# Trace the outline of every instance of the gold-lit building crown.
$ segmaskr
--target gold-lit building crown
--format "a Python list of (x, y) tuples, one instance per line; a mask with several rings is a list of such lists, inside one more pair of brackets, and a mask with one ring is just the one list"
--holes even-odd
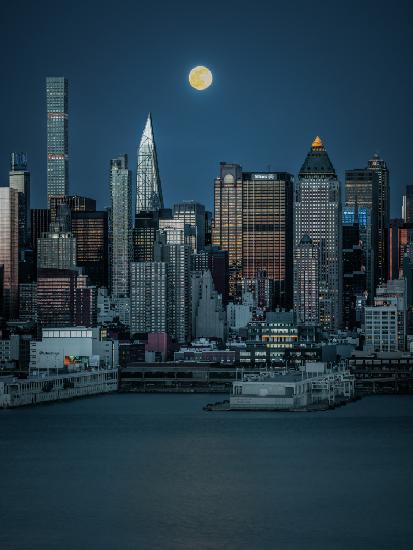
[(316, 136), (312, 143), (312, 149), (324, 148), (323, 142), (319, 136)]

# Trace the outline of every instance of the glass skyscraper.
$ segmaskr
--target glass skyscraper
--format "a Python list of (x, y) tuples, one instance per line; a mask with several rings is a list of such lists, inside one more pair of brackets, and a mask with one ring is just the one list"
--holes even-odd
[(229, 264), (229, 278), (230, 294), (235, 296), (237, 287), (241, 283), (242, 265), (242, 169), (240, 165), (220, 162), (220, 175), (215, 179), (214, 188), (214, 219), (212, 231), (212, 244), (228, 252)]
[(161, 184), (159, 173), (156, 148), (153, 132), (151, 113), (149, 113), (137, 152), (137, 183), (136, 212), (137, 214), (143, 211), (155, 211), (163, 208), (163, 200)]
[(17, 317), (18, 309), (18, 246), (19, 242), (18, 211), (18, 190), (8, 187), (0, 187), (0, 266), (3, 266), (3, 315), (8, 319), (12, 319)]
[(69, 157), (68, 134), (68, 82), (66, 78), (62, 77), (47, 77), (46, 82), (47, 108), (47, 186), (48, 198), (52, 195), (67, 195), (69, 192)]
[(265, 172), (251, 173), (243, 172), (242, 177), (242, 272), (243, 278), (249, 281), (255, 280), (258, 274), (265, 279), (272, 280), (273, 294), (270, 307), (279, 307), (288, 309), (292, 308), (293, 280), (293, 265), (291, 252), (293, 247), (293, 175), (286, 173), (269, 173)]
[[(340, 327), (341, 319), (341, 209), (340, 186), (335, 170), (320, 138), (316, 137), (300, 171), (295, 191), (294, 215), (295, 227), (295, 248), (299, 246), (305, 236), (309, 237), (314, 245), (318, 245), (320, 262), (319, 271), (319, 305), (320, 325), (326, 330), (334, 330)], [(300, 259), (300, 255), (297, 255), (294, 270), (296, 280), (305, 268)]]
[(128, 156), (125, 154), (111, 160), (110, 167), (110, 181), (111, 211), (109, 232), (110, 244), (110, 267), (111, 271), (110, 276), (112, 297), (116, 299), (129, 297), (129, 263), (132, 258), (131, 223), (132, 191), (132, 187), (131, 172), (128, 168)]
[(27, 157), (25, 153), (17, 153), (13, 152), (11, 155), (11, 159), (9, 175), (9, 186), (18, 192), (19, 214), (19, 248), (23, 249), (29, 245), (30, 237), (31, 220), (30, 209), (30, 173), (27, 168)]
[(368, 162), (368, 169), (372, 171), (377, 182), (378, 193), (377, 218), (377, 276), (379, 284), (383, 284), (387, 281), (388, 271), (388, 253), (389, 249), (388, 242), (388, 235), (390, 220), (390, 200), (389, 177), (389, 171), (385, 162), (376, 152)]

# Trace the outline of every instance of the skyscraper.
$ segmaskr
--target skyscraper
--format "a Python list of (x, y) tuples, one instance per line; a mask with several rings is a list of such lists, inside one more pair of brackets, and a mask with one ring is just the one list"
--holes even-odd
[(131, 297), (130, 329), (132, 334), (137, 333), (170, 332), (170, 320), (168, 317), (168, 287), (169, 265), (164, 262), (150, 262), (143, 261), (130, 263), (131, 291), (130, 299)]
[[(320, 138), (317, 135), (300, 171), (295, 192), (294, 217), (295, 225), (295, 247), (299, 246), (304, 236), (308, 236), (314, 244), (318, 246), (320, 255), (319, 278), (319, 295), (320, 323), (323, 328), (333, 330), (337, 329), (341, 322), (341, 207), (340, 186), (336, 173)], [(294, 276), (297, 280), (304, 267), (299, 255), (297, 255), (294, 270)], [(299, 304), (295, 302), (296, 310)]]
[(349, 206), (365, 207), (371, 209), (372, 241), (372, 246), (374, 254), (374, 287), (385, 282), (387, 278), (388, 264), (388, 229), (390, 221), (389, 173), (386, 163), (376, 154), (368, 162), (367, 168), (361, 169), (347, 170), (345, 187), (346, 195), (346, 205)]
[(294, 249), (294, 266), (299, 266), (299, 269), (294, 269), (294, 307), (297, 325), (305, 327), (317, 327), (320, 323), (319, 294), (319, 285), (320, 281), (319, 272), (320, 267), (319, 246), (313, 243), (312, 239), (308, 235), (304, 235)]
[(9, 186), (18, 192), (19, 214), (19, 249), (23, 249), (29, 245), (30, 237), (31, 220), (30, 211), (30, 173), (27, 168), (27, 157), (25, 153), (17, 153), (13, 152), (11, 155), (11, 161), (9, 175)]
[(235, 295), (237, 287), (241, 281), (242, 267), (242, 170), (240, 165), (220, 162), (220, 175), (215, 179), (214, 186), (214, 219), (212, 231), (212, 244), (224, 250), (228, 251), (229, 261), (230, 295)]
[(36, 277), (37, 269), (37, 247), (38, 239), (45, 233), (49, 232), (50, 220), (50, 209), (31, 209), (31, 248), (33, 252), (33, 271)]
[(159, 173), (156, 146), (153, 133), (151, 113), (149, 113), (137, 152), (137, 191), (136, 214), (145, 211), (153, 211), (163, 208), (163, 200), (161, 184)]
[(128, 168), (128, 156), (125, 154), (111, 160), (110, 167), (110, 181), (111, 211), (109, 233), (111, 257), (110, 259), (111, 273), (111, 290), (113, 299), (129, 297), (129, 263), (131, 259), (131, 211), (132, 201), (131, 172)]
[(46, 82), (47, 108), (47, 186), (48, 198), (52, 195), (67, 195), (69, 192), (69, 156), (68, 133), (68, 82), (66, 78), (62, 77), (47, 77)]
[(37, 320), (41, 326), (52, 326), (56, 327), (73, 326), (74, 318), (75, 294), (77, 275), (77, 271), (70, 269), (43, 269), (39, 268), (38, 274), (36, 300), (37, 308)]
[(403, 258), (409, 251), (411, 241), (412, 243), (413, 229), (413, 223), (407, 223), (401, 219), (398, 218), (390, 220), (389, 228), (389, 235), (388, 239), (389, 247), (389, 263), (388, 278), (389, 280), (398, 279), (403, 268)]
[(18, 209), (18, 190), (8, 187), (0, 187), (0, 263), (3, 267), (3, 315), (7, 318), (13, 318), (17, 317), (18, 309), (18, 249), (19, 242)]
[(50, 228), (49, 232), (45, 233), (38, 239), (37, 250), (37, 269), (72, 269), (76, 268), (76, 240), (68, 229), (66, 224), (57, 221), (50, 224)]
[(190, 226), (190, 236), (187, 240), (187, 244), (190, 244), (194, 252), (199, 252), (205, 247), (205, 207), (197, 202), (191, 201), (184, 201), (173, 205), (173, 215), (174, 219), (184, 220), (183, 221)]
[(366, 305), (367, 281), (366, 277), (367, 273), (365, 268), (366, 264), (365, 250), (363, 244), (360, 233), (360, 228), (357, 217), (348, 223), (345, 220), (343, 215), (342, 240), (342, 251), (343, 297), (342, 301), (343, 309), (342, 317), (344, 329), (351, 330), (360, 326), (363, 319), (364, 306)]
[(343, 224), (358, 224), (358, 233), (361, 246), (363, 250), (363, 269), (366, 273), (366, 279), (367, 303), (372, 303), (375, 292), (375, 255), (376, 251), (374, 247), (374, 239), (372, 217), (372, 211), (370, 207), (358, 206), (346, 206), (343, 208), (342, 215)]
[(85, 273), (89, 277), (91, 284), (101, 287), (108, 287), (108, 218), (107, 211), (94, 211), (90, 212), (76, 211), (72, 213), (72, 233), (76, 240), (76, 258), (77, 266), (83, 268)]
[(406, 223), (413, 223), (413, 185), (407, 185), (405, 194), (403, 197), (403, 206), (402, 217)]
[(390, 220), (390, 200), (389, 177), (389, 171), (385, 162), (376, 152), (368, 162), (368, 169), (372, 171), (377, 182), (378, 193), (377, 218), (377, 269), (378, 283), (382, 284), (386, 283), (388, 271), (388, 232)]
[(155, 245), (155, 262), (165, 262), (169, 265), (168, 278), (168, 298), (167, 302), (168, 310), (168, 334), (179, 343), (187, 343), (191, 337), (191, 283), (190, 274), (192, 250), (189, 244), (170, 244), (167, 240), (167, 231), (160, 230)]
[(242, 175), (242, 276), (249, 281), (255, 280), (258, 274), (265, 273), (265, 277), (270, 281), (273, 288), (273, 307), (279, 307), (289, 309), (293, 306), (293, 283), (293, 257), (291, 253), (293, 246), (293, 176), (286, 173), (244, 173)]
[(152, 262), (154, 257), (154, 245), (156, 238), (156, 234), (159, 227), (159, 220), (157, 212), (153, 211), (147, 212), (141, 212), (135, 215), (135, 225), (132, 232), (133, 260), (135, 262)]

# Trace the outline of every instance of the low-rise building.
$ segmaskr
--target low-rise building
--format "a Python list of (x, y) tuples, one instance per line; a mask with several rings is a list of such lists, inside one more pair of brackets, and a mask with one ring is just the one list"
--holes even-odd
[(67, 327), (63, 328), (48, 328), (42, 330), (42, 339), (38, 341), (32, 341), (30, 347), (30, 369), (36, 371), (59, 372), (63, 369), (75, 369), (81, 366), (96, 366), (116, 368), (119, 366), (119, 341), (107, 339), (107, 330), (100, 327), (91, 328), (79, 327)]

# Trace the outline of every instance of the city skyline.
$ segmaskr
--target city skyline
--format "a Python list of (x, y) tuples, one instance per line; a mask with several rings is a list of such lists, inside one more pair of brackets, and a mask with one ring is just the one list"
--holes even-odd
[[(60, 12), (66, 16), (67, 26), (61, 33), (61, 47), (45, 56), (45, 44), (39, 31), (35, 36), (24, 20), (5, 7), (5, 19), (9, 22), (1, 39), (6, 41), (12, 31), (32, 37), (37, 62), (29, 66), (32, 52), (22, 59), (20, 50), (13, 50), (6, 44), (5, 68), (12, 77), (24, 72), (30, 80), (30, 88), (7, 86), (0, 91), (5, 125), (11, 127), (0, 137), (0, 160), (3, 167), (10, 151), (27, 151), (33, 186), (33, 207), (45, 206), (46, 166), (44, 154), (46, 138), (44, 79), (49, 75), (63, 75), (70, 81), (70, 192), (98, 197), (99, 209), (109, 205), (109, 194), (105, 184), (107, 160), (125, 152), (133, 159), (138, 135), (150, 110), (153, 114), (165, 204), (192, 198), (211, 208), (210, 188), (220, 161), (239, 163), (248, 171), (274, 170), (298, 174), (302, 155), (315, 135), (319, 134), (328, 148), (339, 178), (343, 183), (345, 170), (361, 167), (376, 152), (385, 159), (392, 174), (392, 217), (400, 215), (399, 199), (406, 184), (410, 184), (408, 153), (412, 146), (407, 123), (412, 109), (407, 97), (411, 75), (408, 69), (408, 22), (411, 8), (407, 2), (398, 2), (391, 12), (385, 4), (366, 2), (351, 13), (336, 5), (333, 12), (337, 36), (327, 49), (322, 46), (321, 31), (327, 18), (320, 3), (318, 18), (307, 25), (310, 7), (299, 2), (297, 12), (286, 6), (263, 6), (258, 21), (242, 2), (233, 13), (225, 5), (214, 23), (208, 10), (200, 25), (209, 31), (208, 39), (194, 39), (194, 30), (170, 14), (182, 32), (171, 49), (165, 48), (169, 36), (162, 21), (156, 21), (165, 36), (158, 46), (143, 56), (132, 56), (153, 29), (155, 18), (147, 17), (147, 27), (139, 38), (119, 37), (120, 45), (128, 52), (123, 64), (112, 65), (113, 53), (103, 43), (89, 44), (92, 60), (84, 60), (79, 46), (73, 47), (74, 18), (64, 5)], [(217, 46), (219, 33), (228, 25), (232, 14), (240, 25), (248, 20), (253, 27), (261, 29), (253, 46), (242, 40), (222, 53)], [(187, 82), (188, 70), (200, 60), (213, 70), (214, 84), (203, 93), (193, 91)], [(93, 24), (93, 1), (85, 10), (83, 23), (77, 19), (79, 37), (86, 38), (86, 23)], [(42, 31), (42, 7), (33, 16), (33, 28)], [(306, 44), (314, 44), (315, 63), (309, 62)], [(99, 22), (106, 22), (111, 14), (102, 6)], [(277, 33), (267, 32), (272, 21), (278, 22)], [(9, 112), (22, 114), (9, 125)], [(294, 45), (287, 38), (294, 23)], [(7, 173), (1, 172), (0, 185), (6, 185)], [(349, 28), (355, 33), (350, 43), (346, 38)], [(137, 14), (132, 8), (129, 26)], [(48, 11), (49, 23), (57, 16)], [(392, 32), (388, 32), (386, 21), (391, 21)], [(139, 77), (129, 76), (129, 68)], [(105, 86), (100, 84), (105, 73)], [(103, 72), (110, 65), (111, 73)], [(50, 25), (53, 37), (56, 30)]]

